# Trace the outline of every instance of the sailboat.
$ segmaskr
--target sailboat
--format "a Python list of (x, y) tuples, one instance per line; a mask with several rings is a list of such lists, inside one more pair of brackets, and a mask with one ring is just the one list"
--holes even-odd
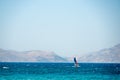
[(76, 57), (74, 57), (74, 67), (79, 67), (79, 65), (77, 61)]

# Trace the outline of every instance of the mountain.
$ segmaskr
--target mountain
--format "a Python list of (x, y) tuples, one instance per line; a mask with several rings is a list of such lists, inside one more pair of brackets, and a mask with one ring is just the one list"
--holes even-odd
[[(6, 50), (0, 49), (0, 62), (73, 62), (73, 57), (71, 57), (63, 58), (59, 56), (53, 52), (48, 51), (34, 50), (21, 52), (10, 50)], [(117, 45), (110, 48), (104, 49), (96, 52), (85, 54), (80, 55), (76, 56), (79, 63), (80, 62), (92, 62), (107, 63), (120, 63), (120, 44)]]
[(19, 52), (15, 51), (7, 50), (0, 49), (0, 62), (64, 62), (67, 60), (59, 56), (53, 52), (43, 51), (37, 50), (29, 51)]
[[(120, 63), (120, 44), (117, 45), (111, 48), (105, 49), (95, 52), (82, 55), (80, 55), (76, 56), (78, 60), (78, 62), (94, 62), (107, 63)], [(72, 57), (67, 59), (69, 60), (68, 61), (70, 62), (74, 59)]]

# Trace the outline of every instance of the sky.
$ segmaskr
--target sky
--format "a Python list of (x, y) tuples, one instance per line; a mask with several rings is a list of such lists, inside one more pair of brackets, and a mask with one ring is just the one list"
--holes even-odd
[(105, 48), (109, 48), (115, 45), (120, 43), (120, 35), (119, 37), (120, 31), (120, 0), (0, 0), (0, 48), (8, 50), (24, 51), (33, 50), (38, 50), (53, 51), (59, 55), (62, 56), (72, 56), (97, 51)]

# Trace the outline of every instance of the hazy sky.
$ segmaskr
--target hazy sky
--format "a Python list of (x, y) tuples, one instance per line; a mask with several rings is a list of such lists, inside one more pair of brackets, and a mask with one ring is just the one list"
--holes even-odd
[(87, 53), (95, 51), (102, 49), (111, 47), (119, 43), (120, 43), (120, 0), (0, 0), (0, 48), (4, 49), (8, 49), (21, 51), (32, 50), (42, 50), (53, 51), (62, 56), (67, 56), (79, 54)]

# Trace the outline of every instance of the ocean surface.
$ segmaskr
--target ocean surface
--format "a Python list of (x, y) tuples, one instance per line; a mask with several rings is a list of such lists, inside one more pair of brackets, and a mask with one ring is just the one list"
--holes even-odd
[(120, 80), (120, 64), (114, 63), (79, 63), (80, 67), (75, 68), (73, 63), (0, 63), (0, 80)]

